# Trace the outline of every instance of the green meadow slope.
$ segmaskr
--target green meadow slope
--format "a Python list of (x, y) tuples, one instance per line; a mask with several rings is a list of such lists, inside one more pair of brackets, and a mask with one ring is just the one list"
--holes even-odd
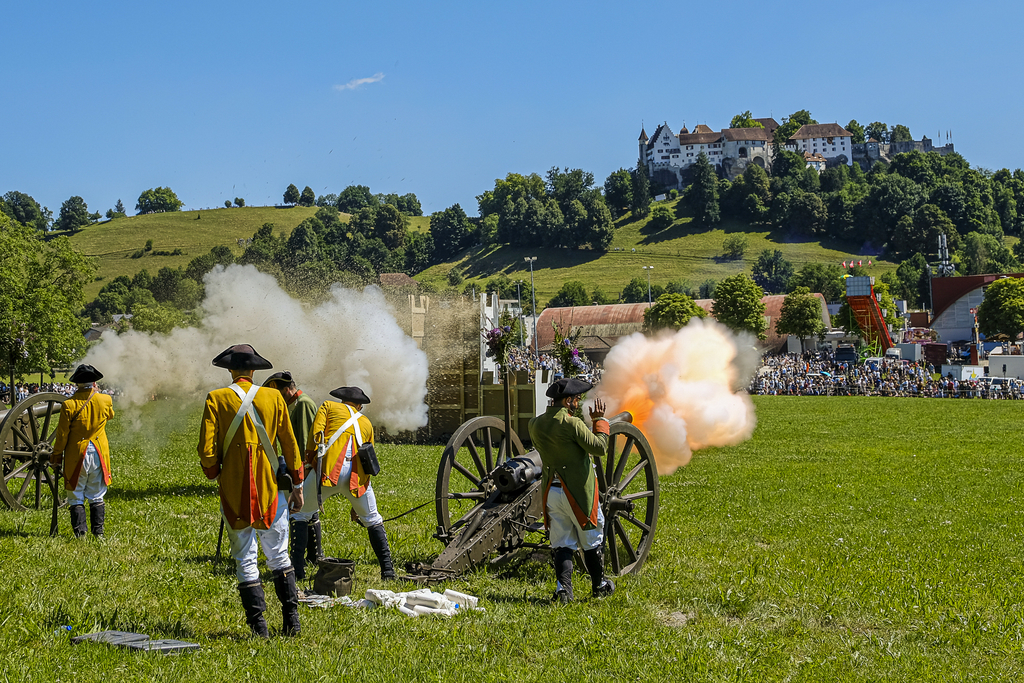
[[(438, 264), (415, 276), (418, 281), (444, 285), (449, 269), (458, 268), (469, 283), (481, 286), (490, 278), (503, 272), (513, 279), (529, 280), (530, 274), (522, 258), (537, 255), (534, 272), (539, 306), (547, 302), (567, 280), (581, 280), (591, 291), (598, 286), (607, 294), (616, 295), (633, 277), (646, 276), (641, 266), (652, 265), (651, 283), (665, 285), (672, 281), (685, 280), (695, 287), (707, 279), (718, 280), (750, 269), (762, 249), (778, 249), (798, 269), (811, 262), (836, 263), (853, 258), (874, 263), (868, 272), (878, 276), (896, 265), (858, 252), (860, 244), (795, 240), (783, 234), (728, 221), (712, 231), (695, 230), (687, 217), (658, 232), (650, 227), (648, 218), (635, 221), (628, 215), (617, 222), (613, 242), (608, 252), (548, 248), (480, 247), (468, 250), (453, 261)], [(98, 277), (86, 290), (87, 297), (95, 296), (103, 284), (121, 275), (131, 276), (145, 268), (153, 275), (163, 267), (182, 267), (195, 257), (206, 253), (214, 246), (227, 245), (240, 255), (238, 240), (251, 237), (265, 222), (274, 223), (278, 231), (288, 234), (303, 220), (315, 214), (316, 208), (244, 207), (154, 214), (117, 219), (90, 226), (71, 237), (72, 242), (87, 255), (97, 259)], [(747, 236), (748, 244), (743, 260), (727, 260), (722, 257), (724, 239), (739, 232)], [(154, 251), (169, 252), (180, 249), (181, 255), (152, 255), (132, 258), (151, 238)], [(429, 216), (410, 218), (410, 230), (424, 232), (429, 229)], [(676, 200), (665, 203), (674, 210)]]

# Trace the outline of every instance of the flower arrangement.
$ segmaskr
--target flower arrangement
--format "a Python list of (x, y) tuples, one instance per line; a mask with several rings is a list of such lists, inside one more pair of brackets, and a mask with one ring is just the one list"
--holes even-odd
[(586, 368), (586, 355), (576, 347), (576, 343), (582, 331), (582, 327), (573, 328), (570, 324), (568, 334), (563, 334), (560, 327), (553, 322), (554, 333), (555, 337), (552, 353), (561, 364), (563, 376), (568, 377), (575, 377), (583, 374)]
[(495, 327), (489, 330), (485, 328), (480, 331), (487, 346), (486, 357), (494, 358), (503, 376), (507, 371), (509, 350), (515, 343), (515, 336), (510, 325)]

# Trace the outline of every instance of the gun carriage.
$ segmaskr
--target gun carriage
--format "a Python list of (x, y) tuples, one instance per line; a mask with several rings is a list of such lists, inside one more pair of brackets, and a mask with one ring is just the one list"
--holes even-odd
[[(449, 440), (442, 454), (435, 483), (437, 525), (434, 536), (446, 546), (434, 563), (409, 565), (409, 578), (427, 583), (447, 580), (482, 564), (500, 565), (535, 550), (550, 549), (543, 535), (543, 492), (541, 486), (542, 459), (536, 450), (526, 451), (518, 435), (498, 417), (482, 416), (466, 421)], [(657, 468), (648, 441), (627, 412), (610, 418), (609, 446), (605, 455), (594, 458), (600, 501), (605, 518), (605, 548), (607, 572), (619, 576), (639, 571), (652, 546), (658, 516), (659, 492)]]
[(58, 507), (66, 502), (63, 489), (57, 485), (57, 480), (49, 463), (53, 449), (60, 412), (66, 397), (57, 393), (40, 393), (31, 395), (8, 410), (0, 410), (0, 443), (3, 447), (1, 464), (3, 485), (0, 489), (0, 501), (11, 510), (22, 511), (29, 509), (51, 509), (56, 496)]

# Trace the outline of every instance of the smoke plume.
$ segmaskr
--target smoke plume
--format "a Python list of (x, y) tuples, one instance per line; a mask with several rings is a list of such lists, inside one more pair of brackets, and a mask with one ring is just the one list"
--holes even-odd
[(107, 382), (123, 390), (122, 401), (132, 405), (142, 404), (155, 395), (198, 401), (210, 390), (230, 383), (228, 372), (210, 365), (214, 356), (232, 344), (248, 343), (274, 364), (274, 370), (256, 374), (254, 381), (261, 382), (274, 371), (291, 370), (298, 387), (318, 402), (328, 399), (329, 391), (340, 386), (360, 386), (373, 401), (363, 410), (374, 422), (394, 432), (419, 428), (427, 422), (426, 385), (428, 371), (426, 356), (397, 323), (379, 287), (368, 287), (360, 292), (334, 285), (327, 300), (312, 308), (290, 297), (271, 276), (258, 271), (252, 266), (215, 267), (205, 278), (206, 297), (202, 304), (202, 322), (199, 327), (174, 329), (169, 335), (131, 331), (119, 335), (108, 331), (83, 361), (98, 367)]
[(694, 318), (682, 329), (652, 338), (636, 333), (620, 340), (608, 354), (601, 383), (594, 393), (606, 401), (608, 416), (627, 410), (633, 415), (633, 423), (648, 437), (661, 475), (669, 474), (688, 463), (694, 450), (712, 446), (734, 445), (751, 437), (756, 421), (753, 403), (743, 390), (757, 366), (758, 354), (750, 337), (738, 337), (717, 322)]

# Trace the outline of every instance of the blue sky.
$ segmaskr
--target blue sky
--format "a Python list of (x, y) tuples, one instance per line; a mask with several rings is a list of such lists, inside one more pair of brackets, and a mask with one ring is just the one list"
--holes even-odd
[(602, 182), (615, 169), (636, 165), (638, 129), (667, 121), (673, 130), (703, 122), (717, 131), (743, 110), (778, 119), (805, 108), (820, 122), (907, 124), (916, 139), (952, 131), (955, 147), (973, 166), (1019, 168), (1024, 154), (1024, 137), (1009, 130), (1024, 102), (1016, 65), (1024, 2), (755, 2), (705, 3), (545, 2), (277, 2), (74, 3), (39, 0), (5, 8), (0, 55), (6, 78), (0, 170), (0, 192), (25, 191), (57, 214), (63, 200), (80, 194), (92, 210), (107, 211), (120, 197), (130, 212), (142, 190), (169, 185), (188, 208), (216, 207), (238, 195), (250, 205), (278, 204), (289, 182), (324, 195), (358, 183), (376, 192), (417, 193), (427, 214), (459, 202), (470, 215), (478, 213), (475, 197), (510, 172), (542, 174), (552, 166), (584, 168)]

